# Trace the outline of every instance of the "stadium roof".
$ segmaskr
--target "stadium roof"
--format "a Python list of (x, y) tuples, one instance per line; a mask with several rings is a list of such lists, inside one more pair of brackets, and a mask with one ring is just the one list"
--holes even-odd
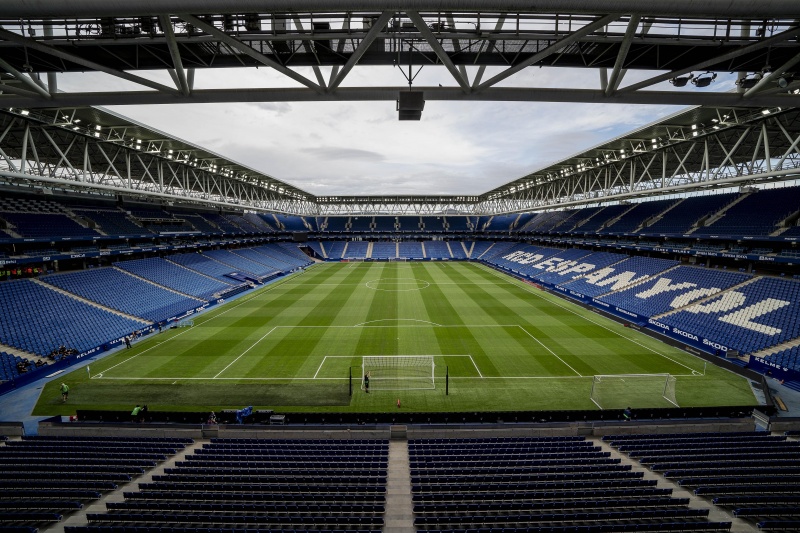
[[(313, 214), (460, 212), (486, 214), (529, 210), (797, 176), (797, 107), (800, 102), (800, 3), (793, 0), (597, 1), (546, 0), (541, 2), (452, 0), (391, 2), (320, 0), (310, 1), (112, 0), (9, 0), (0, 5), (0, 105), (3, 109), (2, 174), (7, 180), (37, 181), (67, 188), (91, 187), (217, 205)], [(536, 171), (483, 194), (468, 196), (317, 196), (230, 159), (92, 105), (220, 102), (397, 100), (403, 86), (346, 86), (353, 68), (400, 64), (418, 68), (428, 65), (446, 69), (453, 77), (449, 86), (415, 88), (428, 100), (552, 101), (556, 102), (700, 104)], [(283, 86), (195, 89), (193, 81), (196, 69), (250, 67), (267, 66), (285, 75)], [(565, 67), (592, 70), (597, 88), (510, 86), (504, 82), (523, 70), (537, 68)], [(59, 92), (56, 72), (97, 72), (133, 84), (131, 90)], [(703, 90), (718, 73), (739, 75), (738, 91)], [(175, 86), (165, 85), (141, 74), (153, 70), (168, 71)], [(628, 71), (648, 72), (646, 79), (624, 84)], [(88, 148), (74, 149), (77, 138)]]

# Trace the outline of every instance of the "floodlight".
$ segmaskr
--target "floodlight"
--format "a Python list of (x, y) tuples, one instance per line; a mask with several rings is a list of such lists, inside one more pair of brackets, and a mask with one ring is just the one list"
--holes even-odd
[(717, 73), (706, 72), (705, 74), (699, 75), (692, 80), (693, 84), (698, 87), (706, 87), (710, 85), (717, 77)]
[(399, 98), (397, 101), (397, 110), (399, 113), (399, 120), (420, 120), (425, 103), (424, 98), (424, 93), (421, 91), (403, 91), (399, 93)]
[(686, 86), (689, 81), (693, 79), (693, 74), (691, 73), (687, 75), (682, 77), (675, 77), (669, 80), (670, 83), (677, 87), (682, 87)]

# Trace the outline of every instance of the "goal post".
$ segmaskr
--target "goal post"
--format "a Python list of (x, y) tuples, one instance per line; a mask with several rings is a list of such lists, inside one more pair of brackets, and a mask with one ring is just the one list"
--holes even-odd
[(617, 374), (613, 375), (594, 375), (590, 397), (591, 401), (601, 409), (624, 409), (629, 406), (642, 407), (679, 407), (676, 397), (677, 378), (670, 374)]
[(369, 391), (392, 390), (406, 390), (435, 389), (435, 378), (434, 373), (435, 367), (433, 355), (400, 355), (396, 356), (362, 356), (362, 367), (361, 388), (365, 390), (365, 377), (369, 375)]

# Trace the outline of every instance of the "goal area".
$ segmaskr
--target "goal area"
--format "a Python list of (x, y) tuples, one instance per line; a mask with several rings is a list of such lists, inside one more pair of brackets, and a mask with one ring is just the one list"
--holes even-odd
[(679, 407), (676, 398), (676, 388), (677, 378), (670, 374), (618, 374), (614, 375), (593, 375), (590, 400), (601, 409), (624, 409), (628, 407)]
[(396, 356), (362, 356), (362, 375), (361, 388), (365, 390), (365, 378), (369, 375), (369, 391), (394, 390), (408, 390), (435, 389), (435, 382), (434, 371), (435, 367), (433, 355), (400, 355)]

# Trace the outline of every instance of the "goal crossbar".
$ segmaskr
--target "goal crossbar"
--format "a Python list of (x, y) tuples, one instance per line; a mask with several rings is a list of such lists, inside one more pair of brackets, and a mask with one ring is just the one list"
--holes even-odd
[(394, 356), (362, 356), (362, 379), (361, 388), (366, 390), (368, 381), (370, 390), (400, 390), (435, 389), (435, 372), (434, 355), (396, 355)]
[(622, 374), (594, 375), (590, 397), (591, 401), (601, 409), (623, 409), (633, 404), (652, 407), (663, 405), (665, 401), (675, 407), (679, 407), (676, 397), (676, 388), (677, 378), (669, 373), (661, 373), (659, 374)]

